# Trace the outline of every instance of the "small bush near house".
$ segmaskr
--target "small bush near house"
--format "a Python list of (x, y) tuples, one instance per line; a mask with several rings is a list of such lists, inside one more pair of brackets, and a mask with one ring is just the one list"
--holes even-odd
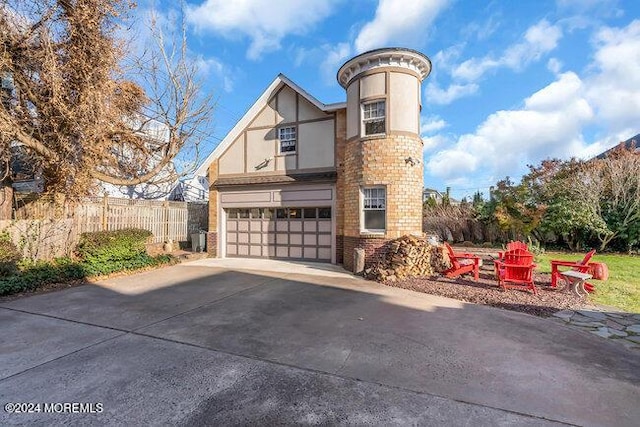
[(17, 273), (10, 276), (0, 277), (0, 295), (6, 295), (19, 292), (33, 290), (40, 286), (52, 283), (62, 283), (83, 278), (85, 275), (82, 266), (78, 263), (73, 261), (68, 258), (59, 258), (48, 262), (42, 261), (23, 263)]
[(15, 274), (17, 271), (17, 264), (21, 261), (22, 257), (20, 252), (16, 245), (11, 240), (10, 236), (5, 231), (0, 234), (0, 277)]
[(145, 250), (145, 242), (152, 236), (151, 232), (141, 229), (123, 229), (123, 230), (83, 233), (76, 248), (76, 253), (81, 260), (88, 275), (94, 275), (109, 274), (116, 271), (134, 269), (154, 264), (154, 258), (148, 255)]
[[(24, 262), (20, 263), (16, 260), (13, 264), (14, 268), (12, 275), (0, 275), (0, 295), (4, 295), (33, 290), (41, 286), (54, 283), (63, 283), (84, 278), (88, 276), (99, 276), (121, 271), (130, 270), (171, 263), (174, 259), (171, 255), (149, 256), (145, 250), (145, 243), (152, 234), (148, 230), (132, 229), (114, 231), (90, 233), (83, 234), (76, 248), (76, 253), (79, 259), (59, 258), (52, 261)], [(4, 248), (0, 242), (0, 252)]]

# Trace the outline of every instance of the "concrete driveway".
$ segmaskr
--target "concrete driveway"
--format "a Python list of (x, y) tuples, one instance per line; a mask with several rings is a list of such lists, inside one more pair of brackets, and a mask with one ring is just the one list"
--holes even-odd
[(12, 414), (0, 411), (0, 424), (182, 424), (186, 425), (307, 424), (536, 425), (563, 423), (582, 425), (637, 425), (640, 415), (640, 355), (585, 332), (536, 317), (383, 286), (353, 277), (334, 266), (245, 260), (203, 260), (0, 304), (2, 343), (0, 350), (0, 402), (61, 403), (101, 403), (100, 413), (50, 413)]

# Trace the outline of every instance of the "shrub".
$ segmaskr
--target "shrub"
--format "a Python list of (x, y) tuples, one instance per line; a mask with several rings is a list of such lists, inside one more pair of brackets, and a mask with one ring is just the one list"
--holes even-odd
[(473, 242), (469, 241), (464, 241), (459, 245), (467, 247), (475, 247), (475, 244)]
[(85, 274), (84, 270), (81, 264), (73, 261), (68, 258), (59, 258), (49, 262), (41, 261), (25, 263), (20, 266), (19, 274), (5, 277), (0, 277), (0, 295), (5, 295), (29, 290), (33, 290), (40, 286), (52, 283), (60, 283), (83, 278)]
[(3, 231), (0, 235), (0, 276), (8, 276), (17, 273), (17, 264), (22, 260), (22, 256), (18, 248), (12, 241), (8, 233)]
[(85, 263), (96, 265), (126, 261), (140, 258), (143, 254), (146, 255), (145, 248), (145, 243), (152, 233), (146, 230), (138, 229), (125, 229), (121, 230), (83, 233), (76, 248), (76, 253)]
[(490, 242), (483, 242), (482, 245), (483, 248), (493, 248), (494, 246), (494, 244)]

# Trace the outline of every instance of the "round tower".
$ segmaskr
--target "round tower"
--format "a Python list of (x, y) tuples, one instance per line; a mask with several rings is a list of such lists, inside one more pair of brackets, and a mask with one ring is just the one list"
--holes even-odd
[(337, 187), (342, 189), (343, 213), (342, 242), (345, 268), (352, 269), (355, 248), (365, 248), (366, 264), (370, 265), (385, 254), (387, 241), (409, 234), (422, 235), (423, 144), (420, 133), (421, 83), (431, 72), (431, 63), (428, 57), (417, 51), (401, 48), (384, 48), (363, 53), (347, 61), (338, 71), (337, 80), (347, 91), (346, 128), (344, 155), (339, 170)]

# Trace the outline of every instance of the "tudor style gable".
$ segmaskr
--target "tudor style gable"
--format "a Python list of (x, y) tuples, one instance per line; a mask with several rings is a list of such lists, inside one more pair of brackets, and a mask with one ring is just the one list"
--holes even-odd
[(258, 183), (266, 176), (282, 176), (335, 171), (335, 112), (324, 109), (324, 105), (319, 103), (294, 85), (283, 76), (279, 76), (241, 121), (224, 140), (232, 137), (218, 154), (218, 179), (224, 182), (226, 178), (243, 177), (245, 181), (250, 182), (255, 178)]

